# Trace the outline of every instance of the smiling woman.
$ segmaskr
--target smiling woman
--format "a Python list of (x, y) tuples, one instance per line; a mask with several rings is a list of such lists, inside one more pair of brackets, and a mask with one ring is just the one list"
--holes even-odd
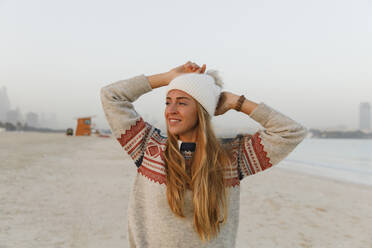
[[(302, 125), (263, 103), (257, 104), (241, 96), (226, 91), (222, 92), (223, 82), (216, 71), (206, 71), (206, 64), (201, 67), (194, 63), (188, 62), (165, 73), (148, 76), (140, 75), (110, 84), (101, 89), (101, 100), (106, 117), (115, 137), (137, 166), (137, 174), (129, 204), (128, 215), (128, 235), (130, 247), (234, 247), (239, 220), (240, 181), (248, 176), (265, 170), (277, 164), (283, 159), (305, 138), (307, 131)], [(223, 144), (216, 136), (211, 123), (212, 116), (223, 114), (231, 109), (239, 111), (261, 124), (265, 128), (253, 134), (240, 135)], [(159, 129), (144, 121), (134, 108), (132, 102), (145, 93), (162, 86), (167, 86), (165, 117), (167, 125), (167, 137), (162, 136)]]

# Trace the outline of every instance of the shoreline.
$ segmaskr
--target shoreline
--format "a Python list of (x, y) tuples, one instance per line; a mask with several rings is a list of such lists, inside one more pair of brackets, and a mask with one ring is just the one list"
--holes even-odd
[(296, 169), (292, 169), (283, 167), (279, 167), (276, 169), (279, 169), (288, 172), (286, 173), (301, 174), (299, 175), (303, 174), (307, 176), (313, 177), (318, 179), (328, 181), (333, 183), (349, 185), (349, 186), (358, 188), (362, 189), (369, 188), (372, 190), (372, 185), (356, 182), (349, 180), (345, 180), (331, 177), (319, 175), (314, 173), (303, 171), (298, 170)]
[[(296, 164), (296, 162), (291, 161), (287, 161), (283, 160), (285, 161), (280, 162), (278, 167), (279, 169), (294, 173), (305, 174), (314, 177), (318, 177), (325, 180), (355, 185), (358, 185), (362, 187), (371, 187), (372, 189), (372, 183), (370, 184), (359, 182), (352, 180), (342, 179), (324, 175), (324, 176), (310, 171), (306, 171), (306, 169), (292, 169), (288, 167), (287, 168), (288, 164)], [(89, 139), (102, 138), (97, 135), (85, 136), (66, 136), (65, 133), (51, 132), (28, 131), (3, 131), (5, 132), (0, 132), (0, 138), (2, 134), (3, 135), (9, 135), (16, 134), (14, 135), (26, 134), (30, 134), (31, 136), (50, 135), (55, 135), (61, 137), (59, 138), (66, 137), (72, 139)], [(111, 136), (112, 137), (102, 137), (105, 138), (112, 139), (115, 144), (116, 140)], [(326, 139), (324, 138), (307, 138), (310, 139)], [(282, 164), (284, 164), (284, 166), (279, 166)], [(353, 139), (356, 140), (361, 140), (359, 139)], [(331, 139), (335, 139), (333, 138), (328, 138)]]

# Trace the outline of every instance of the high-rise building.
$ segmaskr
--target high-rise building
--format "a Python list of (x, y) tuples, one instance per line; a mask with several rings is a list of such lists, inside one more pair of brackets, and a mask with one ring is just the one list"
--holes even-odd
[(366, 102), (361, 102), (359, 108), (359, 129), (362, 130), (370, 131), (371, 129), (371, 108), (370, 103)]
[(7, 93), (6, 88), (4, 85), (1, 89), (0, 87), (0, 122), (6, 122), (7, 120), (7, 112), (10, 111), (10, 102)]
[(26, 115), (26, 122), (28, 126), (34, 127), (38, 127), (38, 116), (37, 114), (32, 112), (28, 112)]
[(19, 122), (22, 123), (22, 115), (19, 108), (17, 106), (16, 110), (9, 110), (6, 115), (6, 121), (11, 123), (15, 125)]

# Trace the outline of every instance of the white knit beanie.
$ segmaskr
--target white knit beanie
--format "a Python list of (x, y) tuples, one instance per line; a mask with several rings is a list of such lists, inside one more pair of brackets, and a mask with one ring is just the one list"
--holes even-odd
[(218, 74), (218, 71), (212, 70), (208, 70), (205, 74), (197, 73), (186, 73), (176, 77), (169, 83), (166, 92), (167, 95), (170, 90), (176, 89), (181, 90), (192, 96), (196, 100), (202, 105), (209, 114), (211, 118), (213, 117), (216, 109), (219, 98), (223, 85), (222, 80)]

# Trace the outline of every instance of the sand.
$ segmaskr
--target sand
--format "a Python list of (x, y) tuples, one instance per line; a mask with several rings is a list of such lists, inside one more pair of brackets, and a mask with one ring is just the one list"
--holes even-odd
[[(112, 138), (86, 137), (68, 137), (62, 134), (23, 132), (0, 132), (0, 248), (47, 247), (127, 247), (127, 211), (128, 199), (136, 170), (133, 162), (121, 149), (119, 143)], [(372, 187), (337, 181), (296, 172), (276, 167), (262, 173), (246, 178), (242, 183), (240, 223), (236, 247), (372, 247)]]

